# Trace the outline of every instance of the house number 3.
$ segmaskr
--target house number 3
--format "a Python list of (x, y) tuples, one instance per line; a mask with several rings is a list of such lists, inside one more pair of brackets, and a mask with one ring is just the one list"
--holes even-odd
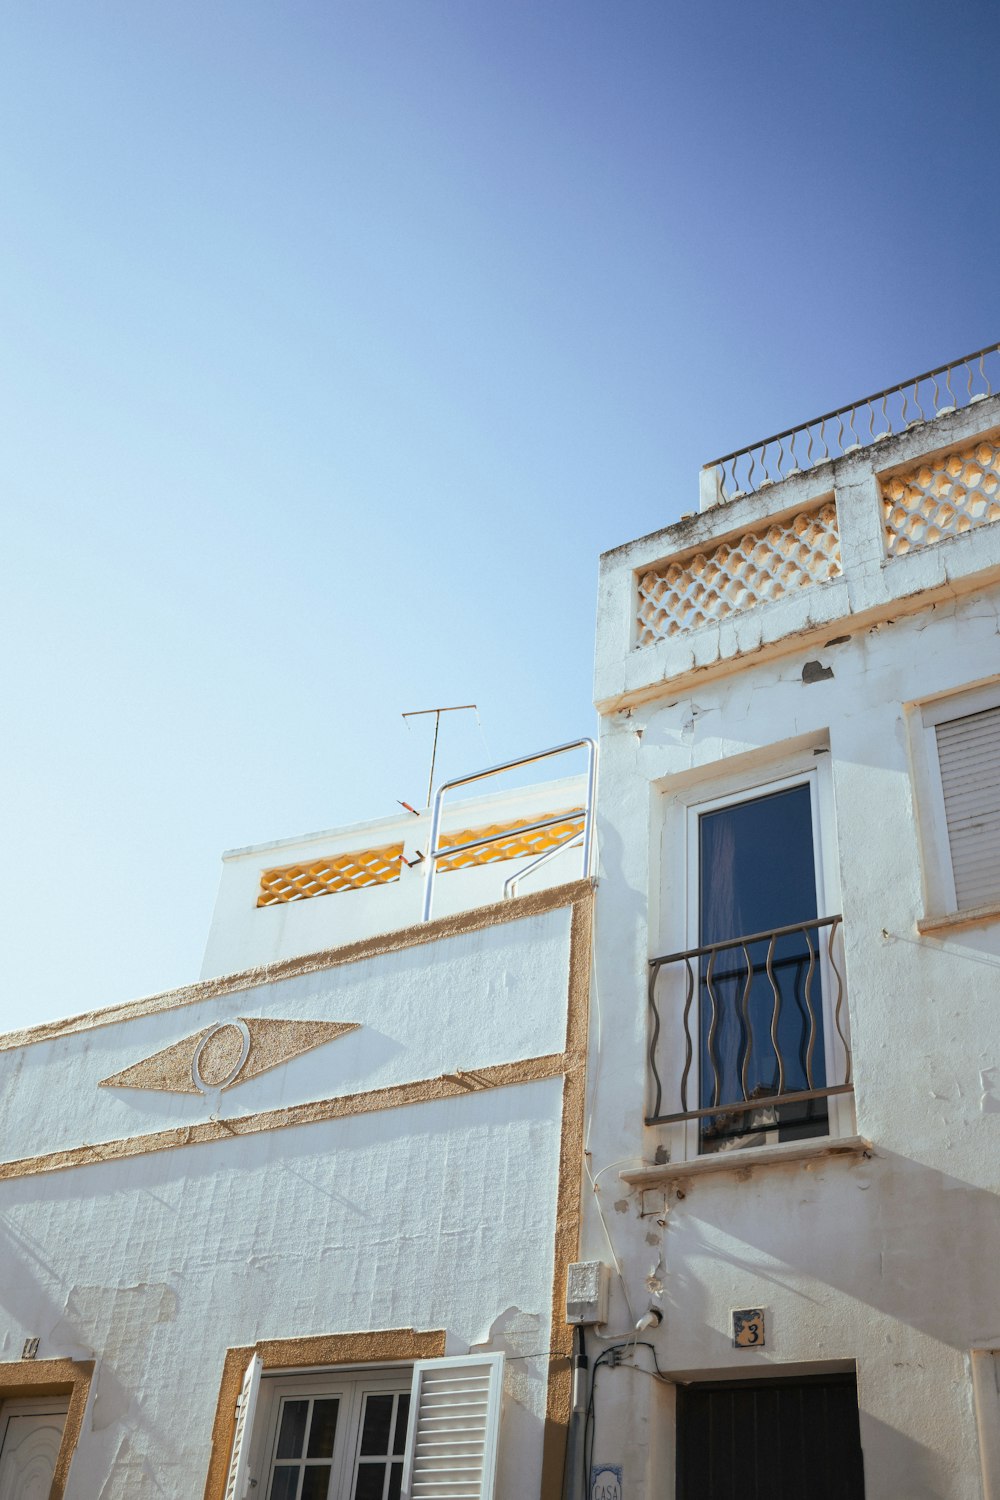
[(740, 1348), (762, 1348), (765, 1344), (765, 1318), (763, 1309), (744, 1309), (733, 1312), (733, 1346)]

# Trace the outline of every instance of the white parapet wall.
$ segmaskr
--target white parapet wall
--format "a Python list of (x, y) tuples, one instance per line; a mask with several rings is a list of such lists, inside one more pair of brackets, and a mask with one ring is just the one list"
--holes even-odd
[[(429, 809), (230, 851), (223, 856), (222, 876), (202, 969), (203, 979), (408, 927), (421, 919), (432, 818)], [(586, 777), (578, 774), (512, 790), (484, 791), (474, 798), (453, 793), (444, 801), (443, 836), (508, 829), (514, 839), (519, 825), (582, 809), (586, 799)], [(447, 869), (445, 860), (435, 881), (433, 915), (453, 914), (502, 900), (505, 881), (531, 864), (538, 853), (514, 843), (503, 849), (487, 846), (477, 857), (485, 862)], [(524, 877), (519, 889), (523, 893), (550, 888), (582, 875), (580, 840), (571, 838), (564, 850)], [(258, 904), (271, 899), (261, 880), (268, 872), (291, 870), (301, 889), (322, 892), (302, 899), (275, 899), (273, 904)], [(581, 821), (571, 817), (565, 828), (533, 837), (542, 851), (551, 837), (565, 838), (570, 824)], [(372, 883), (349, 888), (337, 879), (341, 867), (346, 874)], [(495, 858), (509, 848), (518, 851), (511, 857)], [(283, 882), (276, 877), (272, 885), (281, 892)]]
[[(621, 1337), (652, 1306), (664, 1316), (625, 1363), (666, 1372), (664, 1385), (628, 1368), (601, 1369), (597, 1385), (593, 1464), (621, 1470), (628, 1500), (666, 1500), (675, 1493), (675, 1384), (856, 1371), (867, 1500), (976, 1500), (999, 1491), (1000, 1410), (983, 1396), (1000, 1342), (1000, 1309), (992, 1254), (1000, 1236), (1000, 840), (984, 864), (969, 856), (966, 895), (953, 874), (963, 830), (945, 811), (943, 722), (964, 738), (972, 786), (996, 774), (1000, 696), (1000, 524), (995, 524), (1000, 403), (993, 398), (616, 550), (602, 564), (596, 695), (602, 712), (599, 893), (595, 951), (601, 1022), (591, 1047), (588, 1143), (597, 1192), (588, 1190), (582, 1255), (619, 1258), (606, 1335)], [(732, 1139), (723, 1153), (699, 1144), (697, 1120), (646, 1125), (656, 1087), (650, 1072), (649, 960), (698, 946), (698, 813), (792, 785), (811, 789), (819, 915), (837, 915), (853, 1090), (831, 1100), (829, 1134), (806, 1140)], [(685, 1053), (682, 988), (659, 990), (661, 1114), (675, 1113)], [(781, 575), (781, 549), (795, 547), (795, 519), (832, 507), (836, 554), (807, 540)], [(734, 1347), (733, 1311), (763, 1312), (764, 1347)], [(761, 870), (791, 851), (760, 846)], [(825, 1028), (833, 1036), (829, 974), (824, 977)]]
[(264, 1363), (243, 1478), (263, 1500), (275, 1451), (273, 1433), (280, 1401), (340, 1401), (340, 1434), (352, 1420), (352, 1447), (335, 1450), (349, 1485), (368, 1392), (406, 1390), (417, 1359), (504, 1354), (496, 1500), (554, 1492), (560, 1481), (568, 1390), (568, 1329), (552, 1320), (576, 1246), (577, 1182), (560, 1176), (580, 1158), (591, 886), (579, 882), (347, 947), (246, 972), (0, 1039), (4, 1135), (0, 1180), (4, 1323), (0, 1340), (0, 1398), (62, 1391), (71, 1406), (55, 1489), (69, 1500), (222, 1499), (231, 1456), (236, 1398), (255, 1349)]

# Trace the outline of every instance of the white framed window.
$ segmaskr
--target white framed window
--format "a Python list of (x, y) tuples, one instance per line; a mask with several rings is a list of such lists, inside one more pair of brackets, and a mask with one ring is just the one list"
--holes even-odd
[(438, 1482), (447, 1493), (492, 1500), (500, 1416), (503, 1355), (490, 1355), (422, 1360), (409, 1365), (322, 1368), (308, 1371), (267, 1373), (256, 1354), (248, 1365), (241, 1393), (225, 1500), (355, 1500), (403, 1500)]
[(973, 920), (977, 914), (1000, 916), (1000, 682), (945, 696), (917, 706), (915, 724), (911, 724), (911, 747), (916, 781), (923, 857), (923, 881), (927, 919)]
[(834, 847), (832, 789), (824, 746), (770, 769), (703, 779), (679, 789), (664, 786), (666, 810), (661, 868), (664, 874), (657, 954), (666, 959), (655, 972), (656, 1016), (665, 1045), (654, 1048), (653, 1109), (649, 1120), (673, 1126), (672, 1156), (679, 1158), (854, 1130), (845, 980)]

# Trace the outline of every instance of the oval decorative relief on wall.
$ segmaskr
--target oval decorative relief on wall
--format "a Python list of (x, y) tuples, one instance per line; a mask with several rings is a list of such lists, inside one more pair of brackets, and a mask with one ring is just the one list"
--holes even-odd
[(204, 1094), (227, 1090), (316, 1047), (360, 1028), (359, 1023), (285, 1020), (254, 1017), (239, 1017), (215, 1023), (101, 1081), (99, 1087), (128, 1088)]

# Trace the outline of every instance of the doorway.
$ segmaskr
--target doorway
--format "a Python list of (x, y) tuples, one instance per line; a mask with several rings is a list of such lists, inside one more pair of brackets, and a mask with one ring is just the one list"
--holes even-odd
[(5, 1402), (0, 1408), (0, 1500), (48, 1500), (60, 1447), (68, 1406), (66, 1401), (55, 1398)]
[(865, 1500), (856, 1381), (854, 1375), (825, 1375), (795, 1379), (748, 1380), (680, 1386), (677, 1392), (677, 1500), (803, 1500)]

